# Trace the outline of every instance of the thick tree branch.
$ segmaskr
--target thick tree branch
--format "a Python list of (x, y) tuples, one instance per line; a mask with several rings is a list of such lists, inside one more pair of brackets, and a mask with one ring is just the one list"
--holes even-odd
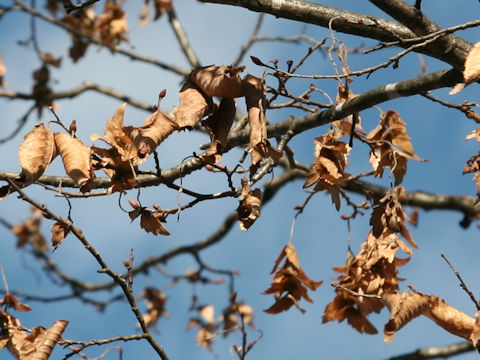
[[(415, 7), (401, 0), (369, 0), (374, 4), (381, 9), (414, 32), (417, 36), (421, 36), (436, 32), (442, 29), (422, 13)], [(465, 40), (453, 34), (449, 34), (440, 38), (428, 47), (429, 51), (435, 57), (443, 60), (461, 70), (466, 56), (472, 45)]]
[[(382, 42), (394, 42), (401, 40), (413, 39), (419, 36), (406, 26), (397, 22), (322, 5), (299, 0), (259, 0), (255, 1), (245, 0), (199, 0), (202, 2), (217, 3), (243, 7), (253, 11), (267, 13), (279, 17), (329, 28), (341, 32), (378, 40)], [(462, 70), (465, 57), (472, 45), (464, 40), (459, 41), (455, 43), (451, 43), (452, 47), (448, 53), (443, 53), (437, 47), (436, 43), (415, 50), (448, 63), (457, 69)], [(399, 46), (408, 47), (400, 41)]]
[(469, 342), (460, 342), (462, 343), (451, 344), (453, 345), (435, 347), (425, 348), (419, 349), (411, 353), (393, 357), (389, 358), (389, 360), (422, 360), (438, 358), (446, 358), (450, 357), (474, 350), (473, 345)]

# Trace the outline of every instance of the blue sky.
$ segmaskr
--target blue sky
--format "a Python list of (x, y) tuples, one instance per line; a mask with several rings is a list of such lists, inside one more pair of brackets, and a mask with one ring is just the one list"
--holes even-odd
[[(384, 359), (422, 347), (450, 344), (460, 340), (424, 318), (417, 319), (400, 331), (390, 345), (384, 345), (382, 335), (361, 335), (344, 323), (321, 324), (323, 309), (335, 294), (328, 282), (336, 276), (331, 267), (344, 265), (349, 231), (339, 214), (350, 211), (344, 204), (338, 214), (325, 194), (317, 194), (297, 222), (294, 241), (302, 266), (312, 279), (325, 281), (312, 295), (314, 304), (302, 304), (307, 311), (304, 315), (295, 309), (275, 316), (261, 312), (273, 303), (273, 297), (261, 294), (271, 283), (270, 271), (279, 252), (288, 241), (295, 206), (306, 199), (300, 180), (286, 186), (262, 210), (262, 216), (248, 232), (241, 232), (236, 225), (221, 243), (201, 254), (205, 262), (218, 269), (236, 268), (242, 274), (234, 280), (238, 298), (255, 308), (255, 325), (263, 331), (263, 337), (255, 346), (247, 359)], [(143, 231), (136, 222), (129, 224), (128, 216), (117, 207), (118, 196), (72, 200), (72, 218), (115, 271), (123, 271), (122, 262), (133, 247), (137, 264), (147, 257), (164, 252), (173, 247), (197, 242), (214, 232), (228, 213), (238, 207), (237, 199), (227, 199), (202, 204), (181, 214), (179, 223), (172, 216), (166, 225), (172, 236), (158, 238)], [(429, 162), (411, 163), (403, 184), (410, 191), (418, 190), (473, 196), (476, 190), (470, 175), (461, 175), (465, 161), (478, 150), (478, 144), (463, 138), (477, 126), (461, 114), (416, 97), (395, 100), (380, 105), (381, 110), (395, 109), (406, 122), (417, 154)], [(474, 293), (478, 295), (478, 230), (475, 225), (466, 230), (458, 226), (461, 214), (442, 211), (420, 211), (419, 227), (410, 229), (419, 246), (409, 263), (400, 270), (400, 276), (406, 279), (401, 285), (401, 291), (411, 284), (424, 293), (437, 295), (467, 314), (474, 315), (475, 308), (440, 255), (444, 252), (457, 268)], [(52, 71), (56, 89), (67, 90), (89, 80), (132, 96), (149, 104), (155, 104), (159, 90), (168, 89), (161, 107), (169, 110), (178, 103), (177, 95), (182, 79), (150, 65), (133, 62), (117, 54), (113, 56), (106, 50), (91, 46), (85, 58), (74, 64), (67, 58), (68, 36), (38, 20), (41, 48), (63, 58), (62, 68)], [(236, 58), (239, 48), (248, 38), (258, 15), (242, 9), (185, 0), (175, 2), (177, 13), (202, 64), (229, 64)], [(218, 338), (216, 355), (195, 346), (195, 329), (185, 333), (191, 296), (195, 291), (202, 304), (215, 304), (218, 315), (227, 304), (227, 288), (221, 285), (193, 286), (181, 284), (167, 290), (169, 317), (159, 321), (157, 338), (172, 359), (230, 359), (229, 344), (242, 342), (239, 336), (232, 335), (225, 340)], [(71, 321), (63, 336), (70, 339), (87, 340), (134, 333), (136, 321), (125, 302), (115, 302), (101, 314), (76, 300), (47, 305), (30, 301), (33, 311), (19, 316), (26, 327), (48, 326), (60, 318)], [(15, 41), (29, 37), (29, 18), (21, 14), (9, 14), (0, 21), (0, 50), (8, 71), (6, 77), (10, 90), (29, 92), (32, 84), (30, 73), (40, 65), (31, 49), (19, 46)], [(47, 278), (39, 278), (39, 266), (27, 251), (15, 249), (15, 237), (4, 228), (0, 228), (1, 258), (11, 289), (43, 296), (66, 294), (69, 289), (56, 287)], [(89, 145), (90, 133), (102, 134), (106, 119), (112, 115), (120, 102), (90, 91), (72, 100), (60, 101), (58, 114), (66, 124), (76, 118), (78, 126), (77, 136)], [(136, 27), (138, 9), (130, 14), (130, 39), (135, 51), (187, 68), (188, 64), (181, 53), (165, 18), (140, 29)], [(76, 239), (70, 235), (51, 256), (68, 274), (93, 282), (105, 282), (106, 276), (96, 273), (97, 265)], [(479, 5), (475, 0), (458, 0), (454, 7), (449, 0), (435, 0), (422, 3), (424, 12), (442, 26), (449, 26), (475, 19)], [(205, 136), (192, 133), (173, 134), (159, 149), (161, 168), (169, 168), (209, 141)], [(356, 79), (350, 86), (357, 93), (391, 82), (416, 76), (421, 68), (417, 53), (401, 60), (399, 69), (380, 70), (368, 79)], [(329, 35), (328, 30), (267, 16), (259, 34), (289, 36), (303, 32), (319, 40)], [(279, 57), (280, 62), (300, 59), (308, 45), (260, 42), (247, 53), (266, 61)], [(0, 134), (9, 134), (30, 104), (22, 101), (13, 102), (0, 98)], [(20, 171), (16, 154), (23, 136), (38, 122), (33, 115), (20, 134), (10, 142), (1, 145), (0, 170)], [(202, 171), (183, 180), (184, 187), (204, 192), (226, 190), (225, 178)], [(29, 206), (12, 196), (0, 202), (0, 216), (12, 224), (25, 220), (29, 214)], [(299, 161), (313, 162), (313, 139), (327, 131), (323, 128), (308, 131), (291, 141)], [(163, 207), (176, 207), (177, 195), (172, 189), (142, 189), (141, 198), (149, 207), (155, 201)], [(62, 216), (66, 216), (68, 209), (66, 202), (32, 185), (26, 192)], [(369, 218), (367, 214), (352, 221), (352, 246), (355, 253), (369, 231)], [(383, 61), (394, 52), (384, 51), (367, 57), (351, 54), (348, 59), (353, 71)], [(373, 15), (384, 16), (367, 2), (331, 0), (321, 3)], [(123, 343), (124, 359), (153, 358), (153, 353), (144, 342)], [(153, 270), (149, 276), (140, 276), (133, 285), (138, 297), (144, 286), (166, 287), (170, 280)], [(367, 149), (359, 143), (353, 150), (349, 173), (369, 170)], [(305, 73), (332, 74), (331, 64), (326, 57), (319, 55), (308, 61), (303, 69)], [(196, 265), (189, 256), (183, 256), (168, 263), (166, 270), (177, 275)], [(148, 114), (127, 105), (125, 123), (139, 125)], [(363, 127), (369, 132), (378, 123), (379, 111), (362, 111)], [(477, 84), (448, 99), (459, 103), (466, 99), (477, 101)], [(349, 46), (375, 44), (355, 37), (335, 34)], [(269, 122), (283, 121), (294, 111), (269, 112)], [(474, 29), (458, 33), (471, 42), (480, 41), (480, 30)], [(381, 314), (371, 317), (380, 332), (389, 315), (385, 309)], [(322, 80), (315, 84), (335, 96), (335, 81)], [(247, 56), (244, 61), (247, 72), (260, 75), (263, 70), (252, 63)], [(46, 173), (62, 175), (64, 171), (58, 158)], [(428, 72), (443, 69), (448, 65), (427, 59)], [(91, 347), (86, 353), (91, 357), (99, 356), (105, 349)], [(47, 237), (51, 223), (45, 219), (43, 229)], [(118, 354), (112, 351), (103, 359), (118, 359)], [(478, 355), (471, 353), (455, 359), (474, 359)], [(449, 89), (442, 89), (433, 94), (444, 97)], [(299, 92), (311, 84), (297, 82)], [(53, 119), (45, 110), (41, 122)], [(135, 199), (136, 192), (130, 191), (125, 199)], [(135, 2), (129, 1), (126, 9), (136, 9)], [(241, 153), (237, 152), (226, 160), (237, 160)], [(91, 294), (104, 299), (113, 294)], [(62, 358), (58, 349), (52, 358)], [(10, 357), (3, 350), (0, 359)], [(249, 341), (257, 335), (251, 331)]]

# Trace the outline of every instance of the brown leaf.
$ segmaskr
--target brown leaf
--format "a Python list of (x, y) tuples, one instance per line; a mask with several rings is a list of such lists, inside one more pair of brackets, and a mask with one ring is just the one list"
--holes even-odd
[[(275, 303), (269, 308), (263, 311), (268, 313), (275, 314), (285, 311), (294, 305), (303, 313), (306, 311), (300, 307), (298, 302), (303, 298), (309, 302), (313, 302), (309, 296), (307, 288), (314, 291), (322, 284), (322, 281), (316, 281), (309, 279), (300, 266), (296, 250), (292, 244), (287, 244), (282, 250), (275, 262), (272, 273), (275, 273), (273, 281), (271, 285), (263, 294), (273, 294), (275, 298)], [(284, 264), (278, 269), (279, 263), (285, 258)]]
[(165, 139), (174, 131), (178, 128), (177, 124), (161, 111), (157, 110), (149, 116), (138, 130), (138, 134), (135, 136), (131, 133), (125, 132), (129, 135), (137, 149), (139, 160), (133, 162), (137, 165), (148, 157), (159, 145)]
[(214, 96), (231, 99), (244, 96), (244, 90), (242, 84), (242, 80), (239, 74), (246, 68), (244, 67), (219, 66), (211, 65), (209, 66), (195, 69), (191, 72), (190, 77), (191, 81), (206, 95), (213, 98)]
[(4, 297), (0, 301), (0, 305), (5, 305), (6, 309), (11, 308), (12, 308), (20, 312), (27, 312), (32, 310), (29, 306), (20, 302), (14, 295), (10, 293), (6, 293)]
[(220, 161), (226, 145), (228, 134), (235, 118), (236, 107), (235, 100), (227, 98), (222, 98), (219, 106), (209, 118), (201, 123), (206, 128), (210, 135), (211, 140), (211, 144), (204, 157), (204, 161), (215, 163)]
[(462, 90), (466, 86), (476, 81), (480, 80), (480, 42), (477, 42), (470, 50), (465, 60), (463, 73), (464, 83), (457, 84), (449, 93), (450, 95), (455, 94)]
[(121, 41), (128, 42), (127, 34), (128, 32), (128, 26), (127, 15), (118, 4), (107, 2), (105, 6), (104, 12), (96, 17), (94, 25), (94, 30), (100, 38), (103, 45), (108, 47), (112, 52)]
[[(66, 16), (60, 21), (65, 25), (78, 30), (90, 37), (95, 37), (95, 13), (92, 6), (78, 10), (77, 10)], [(73, 62), (76, 62), (85, 55), (87, 49), (90, 44), (89, 40), (83, 37), (76, 35), (72, 32), (69, 33), (72, 39), (72, 44), (69, 50), (69, 55)]]
[(93, 170), (91, 158), (91, 149), (85, 145), (78, 139), (64, 133), (55, 133), (55, 143), (59, 153), (61, 155), (64, 167), (69, 177), (71, 177), (79, 188), (82, 193), (89, 192), (93, 186), (93, 180), (95, 177)]
[(145, 321), (148, 327), (156, 324), (161, 316), (168, 316), (169, 314), (165, 307), (166, 302), (167, 298), (165, 294), (161, 291), (154, 288), (147, 287), (143, 291), (142, 297), (143, 296), (147, 305), (147, 313), (143, 315)]
[(4, 78), (7, 71), (7, 69), (5, 65), (4, 64), (3, 59), (0, 55), (0, 87), (6, 88), (7, 86), (7, 84)]
[(237, 218), (239, 222), (239, 226), (241, 230), (246, 230), (253, 225), (253, 224), (260, 215), (261, 213), (262, 193), (260, 189), (251, 190), (250, 185), (247, 179), (243, 177), (242, 182), (242, 191), (240, 197), (240, 201), (239, 205), (237, 209)]
[(261, 160), (265, 157), (269, 156), (276, 162), (281, 158), (282, 154), (277, 150), (272, 148), (267, 137), (267, 122), (265, 114), (266, 107), (265, 86), (263, 79), (248, 74), (243, 81), (243, 86), (248, 114), (248, 118), (250, 126), (250, 152), (252, 160), (251, 171), (253, 174), (258, 167)]
[(47, 329), (40, 326), (35, 327), (29, 334), (20, 326), (20, 322), (16, 319), (10, 316), (8, 331), (9, 340), (7, 344), (7, 347), (11, 354), (15, 356), (17, 359), (34, 360), (47, 360), (69, 321), (59, 320), (54, 323), (51, 328)]
[(129, 162), (129, 161), (133, 162), (138, 158), (137, 149), (131, 138), (124, 129), (126, 129), (123, 125), (126, 103), (122, 103), (117, 109), (115, 113), (112, 117), (107, 120), (106, 126), (104, 132), (106, 141), (113, 147), (117, 150), (121, 157), (121, 161)]
[(49, 250), (48, 245), (40, 230), (40, 223), (43, 216), (40, 210), (36, 208), (32, 209), (33, 215), (26, 220), (20, 223), (13, 226), (11, 230), (17, 237), (17, 248), (20, 248), (24, 246), (28, 243), (32, 244), (35, 250), (40, 252)]
[(56, 157), (57, 153), (53, 134), (49, 128), (45, 128), (43, 124), (39, 124), (31, 131), (26, 135), (18, 151), (18, 158), (22, 171), (18, 178), (14, 181), (21, 187), (25, 187), (33, 183), (41, 176), (52, 160)]
[(212, 99), (201, 92), (192, 81), (188, 80), (181, 89), (179, 93), (180, 101), (179, 105), (172, 110), (175, 121), (180, 129), (186, 128), (191, 129), (204, 117), (212, 113), (214, 108)]
[(164, 216), (162, 213), (155, 213), (148, 209), (144, 207), (139, 207), (129, 212), (129, 216), (132, 221), (136, 219), (139, 215), (141, 217), (140, 226), (147, 232), (153, 233), (155, 235), (170, 235), (168, 231), (165, 228), (162, 223)]
[(70, 231), (68, 227), (64, 224), (60, 222), (56, 222), (52, 225), (51, 229), (52, 237), (51, 239), (53, 248), (55, 249), (60, 245), (63, 240), (68, 234)]
[(55, 57), (50, 53), (45, 53), (41, 52), (40, 55), (43, 60), (44, 61), (48, 64), (58, 68), (59, 67), (61, 66), (61, 62), (62, 58), (61, 57), (57, 58), (53, 58)]

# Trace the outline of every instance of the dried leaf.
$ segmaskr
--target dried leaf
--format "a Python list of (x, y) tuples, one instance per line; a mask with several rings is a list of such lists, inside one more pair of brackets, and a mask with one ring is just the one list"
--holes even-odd
[(203, 158), (205, 161), (215, 163), (220, 161), (222, 154), (225, 150), (228, 134), (235, 118), (236, 107), (235, 100), (226, 98), (222, 98), (219, 106), (209, 118), (202, 123), (209, 133), (210, 134), (211, 142), (210, 146)]
[(127, 15), (118, 4), (107, 2), (103, 13), (96, 17), (94, 25), (94, 30), (100, 38), (102, 44), (107, 47), (113, 52), (115, 48), (120, 42), (128, 42), (127, 34), (128, 32), (128, 26)]
[[(275, 303), (269, 308), (263, 311), (274, 315), (287, 310), (294, 305), (303, 313), (306, 311), (300, 307), (298, 302), (303, 298), (309, 302), (313, 302), (308, 293), (308, 289), (315, 291), (322, 283), (322, 281), (316, 281), (312, 280), (308, 277), (300, 266), (296, 250), (292, 244), (287, 244), (282, 250), (275, 262), (272, 273), (275, 273), (273, 281), (271, 285), (263, 294), (273, 294), (275, 298)], [(284, 264), (278, 269), (279, 263), (285, 258)]]
[(63, 133), (55, 133), (55, 143), (59, 153), (61, 155), (64, 166), (67, 173), (75, 182), (82, 193), (88, 192), (92, 189), (95, 176), (93, 172), (91, 157), (91, 149), (85, 145), (78, 139)]
[(60, 245), (63, 240), (68, 234), (70, 231), (68, 227), (64, 224), (60, 222), (56, 222), (52, 225), (51, 229), (52, 237), (51, 239), (53, 248), (55, 249)]
[(45, 128), (43, 124), (39, 124), (31, 131), (27, 134), (19, 148), (18, 153), (19, 162), (22, 169), (22, 171), (19, 177), (16, 181), (20, 187), (25, 187), (33, 183), (40, 177), (51, 162), (57, 155), (53, 134), (49, 128)]
[(455, 94), (462, 90), (466, 86), (476, 81), (480, 80), (480, 42), (477, 42), (470, 50), (465, 60), (463, 73), (464, 83), (457, 84), (449, 93), (451, 95)]
[(29, 243), (33, 246), (35, 250), (40, 252), (49, 250), (48, 245), (40, 230), (40, 223), (43, 216), (40, 210), (35, 208), (31, 210), (34, 214), (25, 221), (15, 225), (11, 229), (12, 233), (14, 233), (17, 237), (17, 248), (20, 248), (24, 246)]
[(246, 230), (253, 225), (253, 224), (260, 215), (261, 213), (262, 193), (260, 189), (251, 190), (250, 185), (247, 179), (243, 178), (242, 181), (242, 192), (240, 196), (240, 201), (239, 205), (237, 209), (237, 218), (239, 222), (239, 226), (241, 230)]
[(4, 78), (7, 71), (7, 69), (5, 65), (4, 64), (3, 59), (0, 55), (0, 87), (6, 88), (7, 86), (7, 84)]
[(186, 128), (191, 129), (204, 117), (210, 114), (214, 110), (212, 99), (204, 94), (197, 88), (193, 82), (189, 80), (184, 84), (179, 93), (180, 101), (179, 105), (172, 110), (175, 121), (180, 129)]
[(142, 297), (143, 296), (147, 305), (147, 313), (143, 315), (145, 321), (148, 327), (156, 324), (161, 316), (169, 316), (169, 312), (166, 310), (165, 306), (167, 298), (165, 294), (161, 291), (154, 288), (147, 287), (143, 291)]
[(5, 309), (12, 308), (20, 312), (27, 312), (32, 310), (29, 306), (20, 302), (14, 295), (10, 293), (6, 293), (4, 297), (0, 300), (0, 304), (1, 306), (5, 305)]
[(244, 92), (248, 114), (248, 118), (250, 126), (250, 152), (252, 160), (251, 171), (253, 174), (258, 167), (261, 160), (265, 157), (269, 156), (276, 162), (281, 158), (282, 154), (278, 151), (272, 148), (267, 137), (267, 121), (265, 115), (266, 104), (265, 91), (265, 84), (263, 79), (251, 75), (247, 75), (243, 81)]
[(244, 65), (243, 67), (219, 66), (212, 65), (196, 69), (191, 72), (190, 77), (191, 81), (206, 95), (213, 98), (214, 96), (231, 99), (244, 96), (244, 91), (240, 74), (245, 69)]

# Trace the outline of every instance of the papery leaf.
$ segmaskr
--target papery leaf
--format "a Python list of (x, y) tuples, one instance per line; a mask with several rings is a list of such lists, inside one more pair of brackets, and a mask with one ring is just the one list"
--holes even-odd
[(225, 150), (227, 138), (235, 117), (236, 107), (235, 100), (227, 98), (222, 98), (219, 106), (209, 118), (202, 122), (203, 125), (210, 134), (211, 142), (210, 146), (203, 158), (206, 161), (215, 163), (220, 161), (222, 154)]
[(147, 305), (147, 312), (143, 316), (147, 326), (152, 326), (156, 324), (161, 316), (169, 316), (169, 312), (166, 310), (165, 306), (167, 299), (166, 295), (161, 291), (157, 289), (148, 287), (143, 290), (142, 296), (143, 296)]
[(70, 230), (65, 224), (57, 221), (52, 225), (51, 229), (52, 237), (51, 239), (53, 248), (55, 249), (60, 245), (63, 240), (68, 234)]
[(20, 312), (27, 312), (32, 310), (30, 306), (27, 305), (20, 302), (14, 295), (10, 293), (6, 293), (2, 299), (0, 301), (0, 306), (5, 306), (8, 310), (8, 308), (12, 308)]
[(462, 90), (466, 86), (476, 81), (480, 80), (480, 42), (477, 42), (470, 50), (465, 60), (463, 73), (464, 83), (457, 84), (449, 93), (451, 95), (455, 94)]
[(280, 152), (272, 148), (267, 137), (267, 121), (265, 115), (266, 100), (265, 95), (265, 85), (263, 79), (248, 74), (243, 81), (243, 85), (250, 127), (250, 152), (252, 160), (251, 172), (255, 172), (261, 160), (265, 157), (270, 156), (274, 161), (278, 161), (282, 155)]
[(85, 145), (78, 139), (63, 133), (55, 133), (55, 143), (59, 153), (62, 158), (63, 163), (68, 176), (72, 178), (82, 193), (89, 192), (92, 188), (95, 175), (93, 172), (91, 157), (91, 149)]
[(45, 128), (43, 124), (39, 124), (31, 131), (27, 134), (19, 148), (18, 153), (19, 162), (22, 169), (22, 171), (19, 177), (16, 181), (21, 188), (29, 185), (36, 181), (40, 177), (51, 162), (55, 158), (57, 154), (54, 138), (53, 134), (49, 128)]
[(180, 104), (172, 110), (175, 121), (180, 129), (187, 128), (192, 129), (202, 118), (210, 114), (213, 110), (213, 103), (211, 98), (205, 95), (197, 88), (193, 82), (187, 81), (183, 86), (179, 93), (180, 100)]
[(238, 67), (209, 65), (209, 66), (195, 69), (191, 72), (190, 77), (191, 81), (206, 95), (210, 97), (234, 98), (244, 96), (244, 91), (242, 81), (239, 74), (246, 68), (244, 66)]
[(240, 196), (240, 201), (239, 205), (237, 209), (237, 218), (239, 222), (239, 226), (241, 230), (247, 230), (256, 220), (261, 214), (262, 192), (260, 189), (251, 190), (248, 180), (244, 178), (242, 181), (242, 192)]

